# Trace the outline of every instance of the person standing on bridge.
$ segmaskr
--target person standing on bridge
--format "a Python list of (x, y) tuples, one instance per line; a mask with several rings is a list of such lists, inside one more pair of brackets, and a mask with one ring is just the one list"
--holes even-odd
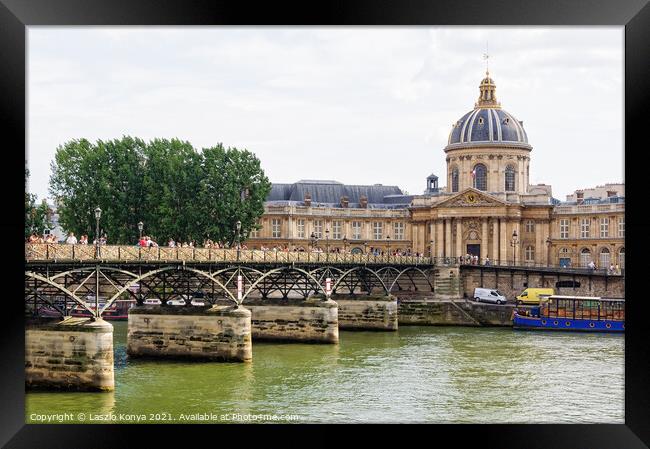
[(66, 243), (74, 245), (77, 244), (77, 238), (75, 237), (73, 232), (70, 232), (68, 238), (66, 239)]

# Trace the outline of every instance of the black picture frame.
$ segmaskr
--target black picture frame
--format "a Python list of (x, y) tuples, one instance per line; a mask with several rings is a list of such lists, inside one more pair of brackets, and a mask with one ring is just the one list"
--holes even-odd
[[(350, 25), (625, 25), (625, 158), (629, 163), (625, 165), (627, 239), (635, 243), (626, 247), (626, 290), (628, 294), (625, 345), (625, 425), (450, 425), (422, 426), (416, 429), (425, 442), (456, 442), (480, 447), (573, 448), (641, 448), (650, 446), (650, 388), (650, 355), (647, 296), (643, 283), (646, 258), (643, 246), (650, 222), (644, 209), (646, 188), (642, 183), (649, 176), (641, 171), (647, 167), (650, 77), (650, 6), (646, 0), (525, 1), (412, 0), (407, 2), (392, 0), (347, 0), (293, 3), (266, 2), (255, 5), (241, 1), (125, 0), (103, 1), (75, 0), (0, 0), (0, 80), (3, 94), (0, 101), (1, 123), (6, 126), (11, 143), (3, 148), (5, 174), (15, 176), (4, 203), (7, 210), (0, 223), (5, 239), (3, 273), (5, 291), (2, 299), (4, 320), (1, 325), (0, 444), (10, 447), (132, 447), (132, 438), (145, 435), (150, 446), (154, 440), (167, 440), (183, 429), (175, 426), (73, 425), (26, 425), (24, 413), (24, 334), (23, 305), (19, 298), (23, 291), (15, 280), (21, 278), (18, 260), (24, 260), (24, 247), (21, 241), (18, 183), (24, 172), (19, 148), (26, 149), (25, 114), (26, 26), (38, 25)], [(404, 435), (394, 429), (365, 427), (354, 431), (367, 444), (384, 440), (389, 433), (401, 439)], [(218, 445), (224, 429), (214, 430), (213, 426), (194, 426), (184, 438), (197, 444), (204, 437)], [(305, 426), (308, 445), (324, 436), (333, 444), (346, 438), (340, 433)], [(278, 428), (287, 431), (286, 426), (256, 426), (255, 432), (244, 431), (238, 424), (227, 428), (245, 441), (262, 430), (264, 438), (276, 439), (267, 433)]]

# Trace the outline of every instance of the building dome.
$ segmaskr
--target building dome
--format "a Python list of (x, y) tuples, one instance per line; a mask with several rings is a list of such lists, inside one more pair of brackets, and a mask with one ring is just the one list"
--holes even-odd
[(480, 97), (473, 110), (462, 116), (453, 126), (448, 139), (448, 147), (461, 147), (473, 145), (477, 143), (495, 145), (501, 144), (523, 146), (529, 148), (527, 135), (523, 127), (523, 122), (516, 119), (513, 115), (502, 109), (495, 96), (496, 86), (486, 71), (486, 77), (480, 82)]

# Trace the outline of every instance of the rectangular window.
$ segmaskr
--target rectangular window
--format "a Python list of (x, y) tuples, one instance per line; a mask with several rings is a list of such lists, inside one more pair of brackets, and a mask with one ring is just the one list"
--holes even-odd
[(581, 221), (581, 238), (589, 238), (590, 236), (590, 218), (582, 218)]
[(272, 237), (275, 238), (280, 238), (281, 236), (281, 219), (272, 219)]
[(352, 224), (352, 239), (355, 240), (361, 240), (362, 228), (362, 223), (359, 221), (353, 221)]
[(323, 237), (323, 221), (321, 220), (314, 220), (314, 231), (315, 237), (319, 239)]
[(381, 222), (373, 222), (373, 236), (375, 240), (382, 240), (383, 236), (383, 227)]
[(569, 237), (569, 220), (567, 219), (561, 219), (560, 222), (560, 239), (568, 239)]
[(607, 217), (602, 217), (600, 221), (600, 236), (601, 238), (605, 238), (609, 236), (609, 218)]
[(258, 238), (259, 236), (259, 230), (255, 228), (252, 228), (250, 232), (250, 237), (253, 238)]
[(332, 238), (335, 239), (341, 239), (342, 237), (341, 232), (342, 228), (342, 224), (341, 221), (333, 221), (332, 224)]
[(620, 217), (618, 223), (618, 236), (621, 237), (625, 237), (624, 232), (625, 234), (625, 221), (624, 217)]
[(528, 220), (526, 223), (526, 232), (531, 233), (533, 233), (535, 230), (535, 224), (533, 220)]
[(404, 238), (404, 223), (402, 222), (398, 222), (394, 223), (394, 239), (397, 240), (403, 240)]
[(305, 220), (303, 219), (298, 219), (297, 222), (297, 238), (305, 238)]

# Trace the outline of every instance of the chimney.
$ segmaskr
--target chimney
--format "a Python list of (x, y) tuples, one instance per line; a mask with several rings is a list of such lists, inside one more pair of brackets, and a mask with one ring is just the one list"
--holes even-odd
[(349, 200), (348, 196), (342, 196), (340, 200), (340, 204), (342, 208), (348, 208), (349, 206)]
[(304, 202), (305, 206), (310, 207), (311, 207), (312, 197), (311, 199), (311, 194), (308, 192), (307, 192), (304, 197)]
[(584, 192), (582, 191), (576, 191), (576, 201), (578, 205), (585, 203), (584, 202)]
[(361, 209), (362, 208), (367, 208), (368, 203), (368, 199), (367, 196), (363, 195), (361, 195), (359, 201)]

